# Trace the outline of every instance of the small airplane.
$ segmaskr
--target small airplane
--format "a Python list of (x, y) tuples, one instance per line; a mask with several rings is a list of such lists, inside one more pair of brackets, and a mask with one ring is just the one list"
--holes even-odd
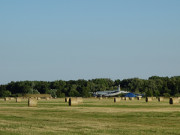
[(105, 91), (98, 91), (93, 93), (93, 96), (97, 96), (100, 97), (101, 96), (106, 97), (110, 97), (115, 96), (121, 94), (130, 93), (127, 91), (121, 91), (120, 86), (121, 85), (119, 85), (117, 90)]

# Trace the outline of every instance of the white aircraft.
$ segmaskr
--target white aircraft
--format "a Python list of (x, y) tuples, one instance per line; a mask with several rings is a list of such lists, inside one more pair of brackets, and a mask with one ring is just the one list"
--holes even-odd
[(94, 93), (93, 92), (93, 96), (102, 96), (106, 97), (115, 96), (120, 94), (129, 93), (128, 91), (121, 91), (120, 86), (121, 85), (119, 85), (117, 90), (107, 91), (98, 91)]

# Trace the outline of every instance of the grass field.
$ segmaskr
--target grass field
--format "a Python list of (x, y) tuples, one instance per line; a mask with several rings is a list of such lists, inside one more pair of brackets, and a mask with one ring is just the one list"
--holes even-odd
[(159, 102), (156, 100), (146, 103), (144, 99), (142, 99), (139, 101), (135, 100), (131, 101), (122, 101), (118, 103), (114, 103), (112, 99), (106, 99), (100, 100), (92, 98), (84, 99), (84, 103), (76, 106), (68, 106), (68, 103), (64, 103), (64, 98), (60, 99), (52, 99), (48, 101), (42, 100), (38, 101), (38, 107), (27, 107), (27, 101), (23, 101), (19, 103), (16, 103), (15, 100), (8, 101), (0, 100), (0, 134), (5, 135), (51, 135), (63, 134), (72, 135), (85, 134), (90, 135), (96, 134), (105, 135), (103, 134), (112, 135), (116, 134), (133, 135), (180, 135), (180, 104), (170, 105), (168, 99), (162, 102)]

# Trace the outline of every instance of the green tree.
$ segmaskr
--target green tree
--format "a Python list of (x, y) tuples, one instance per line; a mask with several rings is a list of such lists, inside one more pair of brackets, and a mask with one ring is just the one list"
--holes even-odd
[(82, 90), (81, 96), (84, 97), (90, 97), (91, 93), (90, 95), (90, 89), (86, 87), (83, 87)]
[(56, 92), (57, 97), (61, 98), (64, 97), (65, 97), (65, 93), (63, 93), (59, 88)]
[(0, 92), (0, 96), (3, 97), (7, 97), (11, 96), (11, 92), (7, 90), (1, 90)]
[(72, 97), (79, 97), (80, 95), (78, 91), (74, 89), (71, 89), (69, 93), (69, 96)]

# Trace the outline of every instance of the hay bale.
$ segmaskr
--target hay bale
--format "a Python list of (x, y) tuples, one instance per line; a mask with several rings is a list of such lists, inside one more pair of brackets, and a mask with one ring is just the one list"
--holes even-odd
[(79, 105), (78, 104), (77, 98), (69, 98), (69, 106)]
[(129, 97), (125, 97), (126, 102), (128, 99), (129, 101)]
[(120, 102), (121, 100), (121, 98), (119, 97), (114, 97), (114, 102)]
[(134, 100), (134, 97), (129, 97), (129, 100)]
[(137, 100), (141, 100), (141, 97), (137, 97)]
[(16, 98), (16, 102), (21, 102), (22, 100), (22, 98), (18, 97)]
[(69, 97), (65, 97), (65, 102), (69, 102)]
[(125, 97), (121, 97), (121, 100), (125, 100)]
[(47, 100), (49, 100), (49, 97), (44, 98)]
[(82, 103), (83, 102), (83, 98), (81, 97), (77, 97), (77, 99), (78, 103)]
[(169, 104), (178, 104), (179, 103), (179, 99), (178, 98), (174, 98), (170, 97), (169, 102)]
[(146, 97), (146, 102), (148, 102), (152, 101), (152, 97)]
[(157, 99), (156, 97), (152, 97), (152, 100)]
[(28, 106), (31, 107), (36, 107), (37, 105), (37, 99), (35, 98), (29, 98), (28, 101)]
[(41, 97), (37, 97), (37, 100), (41, 100)]
[(10, 100), (14, 100), (15, 98), (14, 97), (10, 97)]
[(158, 97), (158, 101), (160, 102), (164, 101), (164, 97)]
[(10, 100), (9, 97), (5, 97), (4, 100), (5, 101), (9, 101)]

